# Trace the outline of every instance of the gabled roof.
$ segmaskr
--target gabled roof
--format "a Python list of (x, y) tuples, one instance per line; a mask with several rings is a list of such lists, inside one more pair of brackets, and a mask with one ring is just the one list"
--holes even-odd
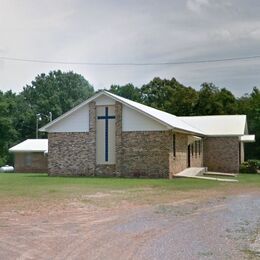
[(216, 115), (212, 116), (193, 116), (181, 117), (179, 118), (189, 124), (193, 125), (195, 127), (200, 127), (201, 130), (208, 136), (241, 136), (245, 134), (247, 134), (247, 130), (246, 115)]
[(28, 139), (14, 146), (9, 149), (9, 152), (48, 152), (48, 139)]
[(74, 112), (80, 108), (86, 105), (92, 101), (96, 99), (102, 95), (104, 95), (113, 99), (120, 102), (125, 105), (140, 112), (145, 115), (157, 121), (166, 126), (170, 129), (174, 129), (182, 132), (200, 135), (204, 135), (204, 132), (198, 128), (193, 126), (176, 116), (145, 105), (130, 100), (111, 93), (106, 91), (102, 91), (87, 100), (83, 102), (66, 113), (57, 118), (43, 127), (38, 130), (43, 131), (48, 131), (48, 128), (65, 118), (69, 116)]

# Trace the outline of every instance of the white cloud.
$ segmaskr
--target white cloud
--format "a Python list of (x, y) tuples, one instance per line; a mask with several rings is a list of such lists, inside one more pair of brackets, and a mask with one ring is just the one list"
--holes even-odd
[(188, 0), (186, 4), (187, 7), (190, 11), (198, 13), (200, 12), (202, 8), (209, 5), (209, 0)]
[[(217, 1), (209, 0), (166, 0), (162, 1), (154, 0), (101, 0), (97, 1), (85, 0), (59, 0), (55, 1), (27, 0), (20, 1), (14, 0), (0, 0), (0, 55), (21, 58), (70, 61), (117, 62), (151, 62), (207, 59), (234, 56), (252, 55), (260, 52), (259, 38), (260, 18), (257, 10), (260, 5), (259, 0), (252, 0), (251, 5), (242, 0), (221, 0)], [(23, 86), (29, 83), (39, 73), (55, 69), (70, 70), (80, 73), (97, 88), (108, 87), (112, 84), (124, 84), (130, 82), (140, 86), (156, 76), (169, 78), (174, 77), (188, 85), (198, 86), (201, 82), (210, 79), (226, 83), (228, 75), (221, 74), (221, 68), (224, 64), (215, 65), (216, 71), (208, 69), (206, 65), (201, 70), (195, 70), (198, 65), (182, 66), (119, 67), (99, 67), (26, 63), (0, 61), (0, 90), (7, 90), (11, 88), (15, 91), (21, 91)], [(241, 74), (237, 67), (226, 67), (233, 79), (236, 72)], [(243, 68), (244, 75), (250, 75), (251, 68), (246, 63)], [(248, 88), (254, 85), (257, 78), (260, 82), (260, 75), (257, 74), (252, 82), (248, 79)], [(245, 81), (240, 81), (244, 83), (234, 82), (244, 93)], [(223, 76), (223, 80), (218, 79), (214, 75)]]

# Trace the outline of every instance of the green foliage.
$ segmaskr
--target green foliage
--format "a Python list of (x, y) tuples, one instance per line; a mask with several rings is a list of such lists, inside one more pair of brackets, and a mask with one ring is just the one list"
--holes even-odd
[[(63, 72), (59, 71), (52, 71), (48, 74), (39, 74), (31, 84), (24, 87), (22, 92), (17, 95), (8, 90), (5, 94), (0, 91), (0, 166), (7, 163), (11, 164), (12, 158), (8, 151), (9, 147), (28, 138), (35, 138), (36, 113), (40, 113), (47, 116), (51, 111), (54, 119), (94, 94), (93, 87), (81, 75), (71, 72)], [(203, 83), (199, 91), (197, 91), (191, 87), (187, 87), (180, 83), (175, 78), (169, 79), (163, 79), (156, 77), (148, 83), (139, 88), (130, 83), (122, 86), (116, 85), (112, 85), (109, 91), (121, 96), (176, 115), (181, 116), (228, 114), (246, 114), (248, 119), (248, 127), (249, 133), (256, 134), (256, 142), (245, 145), (246, 154), (247, 158), (260, 158), (260, 91), (256, 86), (251, 93), (237, 99), (228, 89), (220, 88), (211, 83)], [(48, 122), (47, 117), (43, 117), (43, 119), (40, 123), (40, 127)], [(44, 132), (39, 135), (44, 138)]]
[(0, 91), (0, 166), (7, 163), (11, 158), (10, 154), (8, 153), (8, 149), (12, 143), (16, 141), (18, 133), (16, 129), (14, 127), (14, 123), (16, 119), (14, 115), (15, 109), (15, 103), (17, 98), (15, 94), (10, 91), (8, 91), (4, 93)]
[[(23, 129), (23, 135), (24, 139), (35, 136), (35, 126), (36, 114), (39, 113), (46, 115), (51, 111), (54, 119), (74, 107), (94, 94), (94, 89), (83, 76), (72, 72), (63, 72), (59, 71), (51, 71), (48, 75), (44, 74), (38, 75), (32, 83), (23, 88), (23, 91), (21, 92), (19, 101), (20, 109), (23, 113), (19, 118), (17, 128)], [(42, 125), (46, 124), (48, 120), (47, 117), (43, 117)]]
[(110, 92), (118, 95), (123, 97), (134, 101), (139, 102), (141, 101), (141, 96), (140, 89), (136, 87), (135, 88), (133, 84), (127, 84), (122, 86), (116, 85), (111, 85), (109, 92), (110, 90)]
[(198, 100), (198, 96), (197, 91), (190, 87), (186, 87), (178, 82), (174, 77), (170, 80), (157, 78), (155, 78), (147, 84), (142, 86), (140, 90), (142, 98), (142, 102), (145, 104), (167, 112), (174, 114), (178, 116), (193, 115), (194, 113), (194, 108)]
[(247, 94), (240, 98), (236, 98), (230, 91), (225, 88), (219, 88), (212, 83), (203, 83), (199, 91), (181, 84), (174, 77), (170, 80), (166, 79), (154, 78), (153, 80), (139, 88), (133, 86), (132, 84), (123, 86), (111, 86), (110, 91), (118, 95), (120, 95), (167, 112), (179, 116), (208, 115), (246, 114), (248, 122), (248, 132), (256, 135), (256, 142), (245, 144), (246, 159), (253, 158), (260, 158), (260, 93), (259, 89), (255, 87), (250, 95)]
[(257, 173), (257, 170), (259, 166), (259, 161), (255, 160), (249, 160), (245, 162), (240, 165), (240, 173)]
[[(40, 113), (47, 116), (49, 112), (52, 112), (54, 119), (67, 111), (89, 97), (94, 94), (94, 89), (83, 76), (72, 72), (63, 72), (59, 71), (51, 71), (48, 75), (44, 74), (38, 75), (32, 83), (23, 88), (23, 90), (18, 96), (10, 91), (4, 93), (0, 92), (0, 166), (7, 163), (11, 163), (12, 159), (11, 155), (8, 152), (8, 148), (13, 145), (22, 141), (28, 138), (35, 138), (35, 134), (36, 114)], [(40, 126), (46, 124), (48, 120), (47, 117), (43, 117)]]
[(199, 94), (198, 101), (195, 108), (197, 116), (198, 115), (218, 115), (231, 114), (235, 114), (237, 113), (236, 104), (236, 99), (232, 93), (224, 88), (220, 89), (215, 86), (214, 84), (210, 83), (202, 83), (200, 91), (199, 89)]

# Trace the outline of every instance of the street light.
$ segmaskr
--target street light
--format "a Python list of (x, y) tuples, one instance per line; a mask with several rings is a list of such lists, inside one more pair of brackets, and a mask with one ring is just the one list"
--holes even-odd
[(52, 120), (52, 112), (49, 112), (49, 115), (46, 115), (39, 113), (36, 114), (36, 139), (38, 139), (38, 133), (39, 121), (42, 121), (42, 117), (44, 117), (48, 118), (49, 122), (53, 121)]

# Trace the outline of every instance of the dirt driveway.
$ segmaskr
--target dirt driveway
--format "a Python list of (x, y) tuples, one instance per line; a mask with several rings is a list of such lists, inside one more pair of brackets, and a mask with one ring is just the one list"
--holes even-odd
[[(147, 205), (133, 204), (126, 200), (120, 201), (117, 206), (99, 206), (76, 199), (66, 200), (59, 200), (54, 203), (43, 201), (31, 204), (24, 201), (9, 201), (0, 208), (0, 259), (125, 259), (243, 259), (257, 259), (260, 255), (260, 191), (242, 192), (232, 194), (212, 194), (207, 197), (203, 196), (196, 196), (189, 198), (180, 198), (164, 203), (158, 203)], [(88, 196), (87, 200), (111, 200), (110, 194), (97, 193)]]

